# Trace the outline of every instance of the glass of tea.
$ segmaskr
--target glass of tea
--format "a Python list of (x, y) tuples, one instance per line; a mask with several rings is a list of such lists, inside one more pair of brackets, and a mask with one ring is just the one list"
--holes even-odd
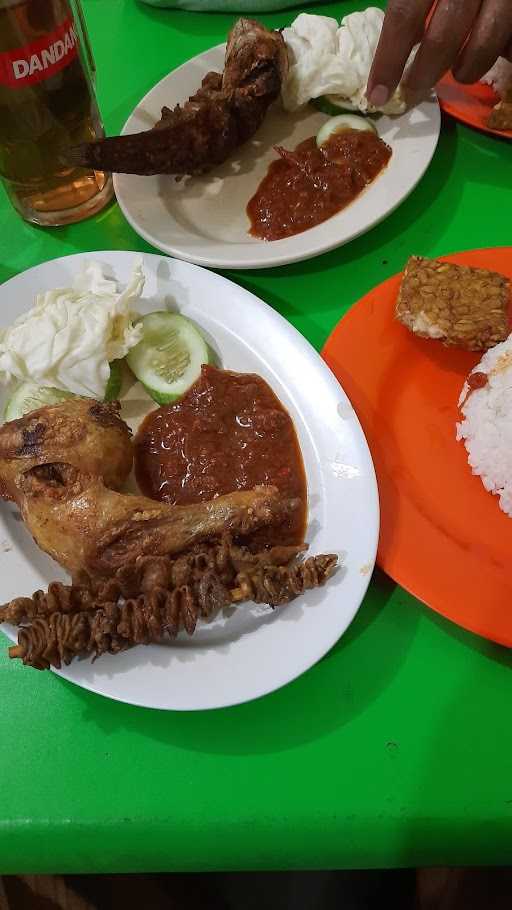
[(68, 165), (65, 154), (74, 146), (102, 137), (104, 133), (94, 91), (95, 69), (79, 0), (0, 0), (0, 175), (12, 204), (26, 221), (47, 226), (64, 225), (81, 220), (101, 210), (113, 197), (112, 178), (107, 173)]

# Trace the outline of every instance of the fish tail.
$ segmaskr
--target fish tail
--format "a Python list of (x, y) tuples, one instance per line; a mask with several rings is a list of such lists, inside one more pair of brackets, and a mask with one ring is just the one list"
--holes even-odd
[(66, 151), (65, 157), (66, 163), (70, 166), (91, 168), (109, 172), (129, 173), (147, 175), (172, 172), (172, 163), (169, 159), (169, 149), (167, 148), (163, 130), (151, 130), (146, 133), (102, 139), (72, 147)]
[(84, 143), (80, 145), (72, 147), (66, 150), (63, 156), (67, 165), (74, 167), (93, 167), (93, 156), (91, 148), (92, 143)]

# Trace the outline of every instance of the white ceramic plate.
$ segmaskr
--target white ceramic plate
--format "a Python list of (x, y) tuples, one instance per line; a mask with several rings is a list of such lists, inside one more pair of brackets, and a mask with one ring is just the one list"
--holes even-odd
[[(375, 558), (379, 523), (378, 496), (373, 466), (363, 433), (350, 403), (332, 373), (307, 341), (272, 308), (226, 279), (191, 265), (155, 255), (143, 256), (147, 279), (141, 311), (151, 311), (168, 303), (196, 321), (211, 338), (225, 368), (258, 373), (266, 379), (294, 418), (304, 458), (309, 490), (309, 516), (307, 537), (312, 553), (337, 552), (343, 555), (343, 566), (323, 589), (309, 593), (275, 612), (266, 606), (244, 605), (201, 627), (191, 639), (182, 633), (173, 643), (138, 648), (116, 656), (103, 656), (93, 664), (87, 660), (77, 661), (59, 674), (85, 688), (117, 700), (152, 708), (185, 710), (215, 708), (247, 701), (279, 688), (308, 669), (328, 651), (352, 621), (367, 588)], [(47, 586), (51, 580), (65, 577), (58, 567), (35, 546), (12, 504), (0, 503), (0, 603)], [(56, 259), (24, 272), (0, 286), (1, 323), (8, 324), (31, 305), (36, 292), (69, 284), (85, 258), (96, 258), (110, 267), (113, 275), (123, 284), (127, 281), (137, 254), (129, 252), (102, 252)], [(122, 408), (125, 417), (133, 428), (152, 405), (135, 382)], [(14, 640), (16, 629), (3, 625), (2, 629)]]
[[(177, 182), (170, 176), (143, 177), (119, 174), (114, 176), (114, 187), (120, 207), (134, 230), (152, 245), (168, 254), (205, 266), (223, 268), (267, 268), (307, 259), (344, 244), (367, 231), (391, 213), (412, 191), (426, 171), (436, 148), (440, 127), (439, 106), (435, 98), (399, 117), (381, 117), (377, 122), (379, 134), (392, 148), (393, 154), (387, 169), (347, 208), (320, 225), (293, 237), (271, 242), (262, 241), (250, 235), (246, 207), (276, 154), (272, 147), (277, 143), (292, 149), (301, 141), (315, 134), (327, 117), (308, 106), (297, 114), (286, 114), (278, 104), (273, 107), (255, 138), (240, 149), (227, 163), (206, 176)], [(172, 107), (195, 93), (207, 71), (223, 69), (224, 48), (223, 44), (193, 58), (160, 81), (142, 100), (127, 121), (122, 133), (133, 133), (150, 128), (159, 119), (162, 106)]]

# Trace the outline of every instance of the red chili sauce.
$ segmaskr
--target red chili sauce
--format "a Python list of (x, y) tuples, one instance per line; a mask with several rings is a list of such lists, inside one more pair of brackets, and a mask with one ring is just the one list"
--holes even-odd
[(201, 376), (180, 401), (157, 409), (148, 415), (139, 429), (135, 441), (135, 465), (137, 481), (142, 491), (151, 498), (175, 504), (189, 504), (208, 500), (235, 490), (248, 490), (260, 484), (277, 486), (285, 498), (300, 498), (302, 506), (290, 515), (282, 526), (260, 532), (256, 537), (259, 543), (293, 544), (303, 542), (306, 522), (307, 489), (303, 462), (293, 422), (281, 403), (265, 381), (260, 376), (219, 370), (211, 366), (203, 366)]
[(350, 129), (334, 135), (318, 149), (314, 136), (300, 143), (293, 152), (276, 146), (280, 158), (270, 164), (267, 175), (260, 184), (256, 193), (248, 203), (247, 211), (251, 224), (250, 234), (266, 240), (276, 240), (300, 233), (326, 220), (344, 208), (358, 196), (366, 186), (372, 182), (387, 164), (392, 154), (391, 150), (375, 133)]
[(468, 386), (471, 391), (483, 388), (487, 385), (488, 381), (488, 376), (485, 372), (478, 371), (469, 375), (466, 381)]

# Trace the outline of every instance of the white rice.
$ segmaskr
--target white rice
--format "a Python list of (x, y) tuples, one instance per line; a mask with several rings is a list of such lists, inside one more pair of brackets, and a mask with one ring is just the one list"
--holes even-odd
[(504, 58), (500, 57), (489, 72), (481, 78), (481, 82), (491, 85), (500, 97), (504, 98), (507, 92), (512, 90), (512, 63)]
[(486, 490), (498, 496), (500, 508), (512, 518), (512, 334), (506, 340), (486, 352), (472, 373), (484, 373), (488, 376), (485, 386), (472, 390), (466, 381), (461, 393), (459, 404), (463, 418), (457, 425), (457, 440), (463, 440), (468, 453), (468, 460), (474, 474), (479, 475)]

